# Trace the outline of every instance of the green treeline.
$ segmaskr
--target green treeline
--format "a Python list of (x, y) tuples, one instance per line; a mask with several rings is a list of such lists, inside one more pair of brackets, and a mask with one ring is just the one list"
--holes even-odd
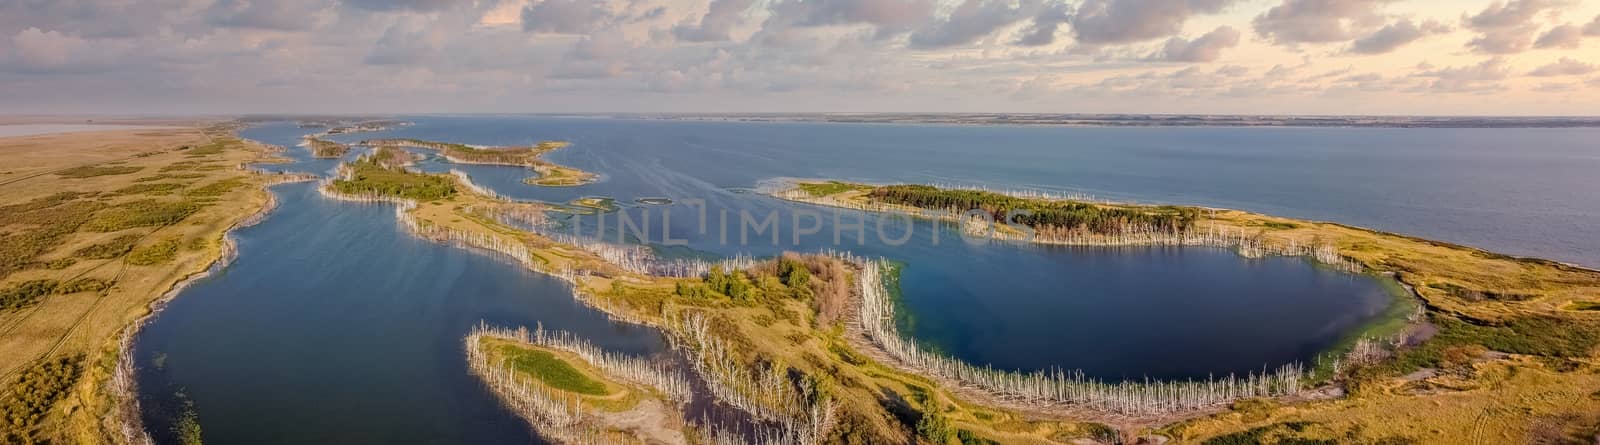
[(991, 192), (967, 190), (946, 190), (924, 185), (892, 185), (877, 187), (870, 192), (871, 197), (882, 202), (931, 209), (964, 211), (976, 209), (986, 212), (996, 221), (1012, 221), (1008, 216), (1014, 211), (1024, 211), (1030, 213), (1017, 215), (1014, 221), (1034, 228), (1049, 227), (1086, 230), (1098, 234), (1118, 234), (1131, 229), (1165, 231), (1181, 231), (1191, 228), (1199, 216), (1198, 208), (1170, 206), (1135, 209), (1100, 206), (1085, 202), (1025, 199)]

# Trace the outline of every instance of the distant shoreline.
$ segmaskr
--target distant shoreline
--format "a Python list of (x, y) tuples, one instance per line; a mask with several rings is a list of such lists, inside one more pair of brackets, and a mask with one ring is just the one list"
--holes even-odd
[(1422, 128), (1447, 129), (1485, 128), (1500, 129), (1523, 128), (1600, 128), (1600, 116), (1505, 117), (1395, 116), (1188, 115), (1096, 114), (920, 113), (763, 113), (739, 114), (651, 113), (595, 113), (546, 115), (552, 117), (597, 118), (648, 120), (715, 122), (896, 124), (994, 126), (1149, 128), (1182, 128), (1205, 127), (1246, 128)]

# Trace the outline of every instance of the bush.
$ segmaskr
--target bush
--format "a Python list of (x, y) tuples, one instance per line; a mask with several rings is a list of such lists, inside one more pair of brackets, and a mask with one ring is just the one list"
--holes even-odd
[(38, 303), (42, 298), (55, 290), (59, 283), (54, 280), (31, 280), (15, 284), (0, 291), (0, 310), (13, 310), (25, 308)]
[(938, 412), (937, 408), (931, 406), (924, 410), (921, 417), (916, 426), (918, 436), (933, 444), (947, 444), (955, 435), (954, 427), (944, 415)]
[(63, 399), (81, 374), (82, 356), (71, 356), (41, 362), (23, 373), (15, 380), (5, 398), (5, 404), (0, 409), (4, 411), (5, 422), (10, 426), (9, 431), (25, 431), (36, 425), (46, 416), (51, 406)]

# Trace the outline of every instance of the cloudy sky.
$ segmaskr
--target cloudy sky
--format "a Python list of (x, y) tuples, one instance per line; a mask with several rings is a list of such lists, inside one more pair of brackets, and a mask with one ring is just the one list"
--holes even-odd
[(476, 112), (721, 111), (923, 111), (1380, 114), (1600, 114), (1600, 0), (670, 0), (0, 0), (0, 113)]

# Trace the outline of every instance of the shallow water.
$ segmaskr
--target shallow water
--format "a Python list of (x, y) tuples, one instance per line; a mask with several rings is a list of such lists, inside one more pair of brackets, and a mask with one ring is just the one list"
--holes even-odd
[(134, 130), (145, 129), (169, 129), (174, 127), (133, 125), (73, 124), (11, 124), (9, 125), (0, 125), (0, 137), (11, 137), (95, 131)]

